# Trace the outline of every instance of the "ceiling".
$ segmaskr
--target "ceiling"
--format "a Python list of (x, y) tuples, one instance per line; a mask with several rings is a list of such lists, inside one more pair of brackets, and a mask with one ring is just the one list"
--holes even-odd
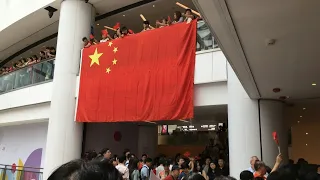
[[(320, 1), (316, 0), (300, 1), (302, 0), (285, 0), (279, 1), (275, 0), (265, 1), (244, 0), (240, 1), (228, 0), (210, 0), (206, 1), (194, 0), (194, 2), (206, 21), (209, 23), (211, 29), (218, 40), (220, 46), (244, 87), (251, 98), (277, 99), (281, 96), (287, 96), (291, 99), (298, 99), (315, 98), (320, 97), (320, 74), (319, 70), (320, 64), (320, 52), (317, 47), (320, 41), (320, 26), (317, 22), (320, 15)], [(266, 45), (271, 38), (276, 42), (272, 45)], [(279, 88), (282, 90), (278, 93), (274, 93), (272, 88)], [(312, 86), (312, 83), (318, 83), (318, 86)]]
[[(48, 18), (47, 10), (41, 9), (27, 16), (0, 32), (0, 39), (3, 39), (0, 43), (0, 62), (8, 58), (12, 60), (6, 64), (8, 66), (23, 57), (28, 57), (44, 49), (44, 47), (51, 46), (56, 46), (56, 34), (58, 30), (59, 18), (60, 1), (56, 1), (49, 5), (59, 10), (53, 14), (53, 18)], [(164, 16), (167, 17), (168, 15), (173, 16), (174, 11), (178, 10), (183, 11), (183, 9), (174, 4), (178, 1), (192, 8), (195, 8), (191, 0), (179, 0), (175, 1), (159, 0), (149, 0), (142, 2), (139, 0), (124, 0), (118, 1), (114, 0), (110, 1), (98, 0), (90, 0), (89, 2), (93, 4), (96, 9), (96, 16), (101, 20), (96, 21), (95, 34), (98, 40), (100, 37), (100, 33), (104, 25), (110, 26), (112, 27), (117, 21), (136, 32), (140, 32), (142, 29), (142, 21), (139, 15), (142, 14), (149, 20), (152, 25), (154, 25), (156, 20)], [(133, 7), (137, 4), (142, 4), (145, 2), (151, 2), (125, 11), (122, 11), (126, 6)], [(36, 42), (40, 42), (38, 44), (30, 49), (23, 49)], [(102, 19), (99, 18), (109, 14), (115, 14)], [(121, 12), (116, 14), (110, 12)], [(15, 56), (14, 58), (10, 58), (9, 57)], [(41, 40), (46, 39), (45, 42)], [(25, 29), (22, 32), (21, 29)]]

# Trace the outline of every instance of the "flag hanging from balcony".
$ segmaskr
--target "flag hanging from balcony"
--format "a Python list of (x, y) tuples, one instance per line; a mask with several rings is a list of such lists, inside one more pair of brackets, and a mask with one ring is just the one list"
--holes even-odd
[(80, 84), (76, 117), (76, 121), (83, 122), (128, 122), (169, 120), (186, 119), (193, 117), (193, 92), (195, 60), (196, 38), (196, 21), (189, 24), (182, 23), (163, 28), (142, 32), (138, 34), (128, 36), (96, 45), (83, 49), (80, 80)]

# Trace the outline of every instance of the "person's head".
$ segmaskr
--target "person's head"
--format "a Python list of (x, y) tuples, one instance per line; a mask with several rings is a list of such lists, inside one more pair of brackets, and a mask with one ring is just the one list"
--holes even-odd
[(178, 161), (178, 164), (181, 168), (181, 166), (185, 161), (183, 157), (180, 157)]
[(223, 159), (219, 159), (218, 162), (219, 167), (224, 167), (224, 160)]
[(168, 21), (166, 17), (164, 17), (161, 19), (161, 23), (166, 24), (168, 23)]
[(39, 55), (41, 56), (39, 57), (45, 57), (45, 52), (44, 51), (40, 51)]
[(114, 33), (113, 35), (113, 39), (117, 39), (118, 37), (117, 33)]
[(133, 158), (129, 160), (129, 163), (128, 168), (133, 171), (134, 170), (138, 169), (139, 159), (135, 158)]
[(179, 21), (179, 19), (180, 19), (182, 15), (180, 11), (176, 11), (174, 14), (174, 19), (175, 21)]
[(54, 171), (48, 178), (48, 180), (122, 180), (122, 176), (116, 168), (111, 164), (107, 161), (94, 161), (86, 162), (83, 160), (75, 160), (64, 164)]
[(120, 156), (119, 159), (119, 163), (120, 163), (124, 164), (126, 161), (126, 157), (124, 156)]
[(240, 173), (240, 180), (253, 180), (254, 175), (253, 177), (253, 175), (254, 174), (247, 170), (243, 171)]
[(32, 60), (37, 60), (38, 59), (37, 55), (33, 55), (32, 58)]
[(196, 165), (196, 167), (194, 168), (196, 171), (197, 172), (201, 172), (201, 166), (199, 162), (197, 160)]
[(254, 167), (255, 171), (259, 172), (259, 173), (261, 176), (265, 175), (267, 171), (265, 163), (261, 161), (256, 161), (254, 165)]
[(121, 29), (121, 34), (127, 35), (128, 34), (128, 30), (127, 27), (123, 26)]
[(163, 164), (165, 172), (169, 172), (170, 170), (169, 166), (170, 168), (170, 163), (166, 162)]
[(187, 162), (185, 162), (181, 165), (181, 169), (186, 173), (190, 172), (189, 171), (189, 166)]
[(55, 47), (50, 47), (50, 52), (55, 52), (56, 51)]
[(205, 164), (208, 165), (210, 164), (211, 160), (210, 156), (209, 158), (208, 156), (205, 161)]
[[(89, 43), (89, 39), (88, 41), (87, 37), (83, 37), (82, 40), (84, 43), (84, 44), (88, 44)], [(50, 49), (49, 50), (50, 52)]]
[(101, 150), (99, 154), (102, 155), (104, 155), (102, 156), (106, 159), (110, 159), (111, 157), (111, 152), (109, 148), (105, 148)]
[(186, 9), (185, 12), (186, 15), (191, 15), (192, 14), (192, 10), (190, 9)]
[(141, 160), (144, 162), (146, 160), (147, 156), (148, 155), (144, 154), (141, 156)]
[(160, 159), (159, 157), (159, 165), (164, 165), (166, 162), (165, 158), (161, 157)]
[(152, 159), (150, 158), (146, 158), (144, 162), (148, 167), (151, 167), (152, 165)]
[(205, 180), (205, 179), (202, 175), (198, 174), (194, 174), (190, 176), (189, 176), (188, 180)]
[(149, 20), (148, 22), (147, 20), (143, 22), (143, 26), (144, 28), (148, 28), (150, 25)]
[(125, 149), (123, 153), (123, 155), (127, 157), (130, 153), (130, 150), (129, 149)]
[(260, 161), (259, 160), (257, 156), (252, 156), (250, 159), (250, 164), (253, 169), (254, 167), (254, 165), (256, 161)]
[(216, 168), (216, 164), (214, 162), (210, 162), (209, 167), (209, 169), (214, 170)]
[(180, 172), (180, 167), (177, 165), (173, 165), (171, 171), (173, 177), (177, 178), (179, 176)]

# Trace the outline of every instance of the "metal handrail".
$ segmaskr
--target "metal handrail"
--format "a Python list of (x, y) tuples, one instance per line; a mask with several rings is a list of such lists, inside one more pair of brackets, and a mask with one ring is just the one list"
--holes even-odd
[[(29, 167), (29, 166), (15, 166), (17, 169), (18, 167), (23, 167), (23, 168), (30, 168), (30, 169), (43, 169), (43, 168), (37, 168), (37, 167)], [(4, 166), (4, 167), (13, 167), (13, 165), (0, 164), (0, 168), (2, 168)], [(2, 167), (1, 167), (2, 166)]]
[(46, 62), (55, 60), (55, 58), (49, 58), (51, 59), (46, 59), (39, 62), (34, 63), (30, 65), (28, 65), (24, 67), (15, 69), (12, 71), (6, 74), (0, 75), (0, 78), (3, 76), (9, 75), (19, 70), (20, 70), (32, 67), (38, 64), (40, 64)]

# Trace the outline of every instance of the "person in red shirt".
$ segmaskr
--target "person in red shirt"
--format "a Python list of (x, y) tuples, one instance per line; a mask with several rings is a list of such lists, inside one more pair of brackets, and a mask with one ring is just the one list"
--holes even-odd
[(180, 167), (178, 165), (174, 165), (171, 170), (171, 174), (164, 179), (165, 180), (177, 180), (180, 173)]

